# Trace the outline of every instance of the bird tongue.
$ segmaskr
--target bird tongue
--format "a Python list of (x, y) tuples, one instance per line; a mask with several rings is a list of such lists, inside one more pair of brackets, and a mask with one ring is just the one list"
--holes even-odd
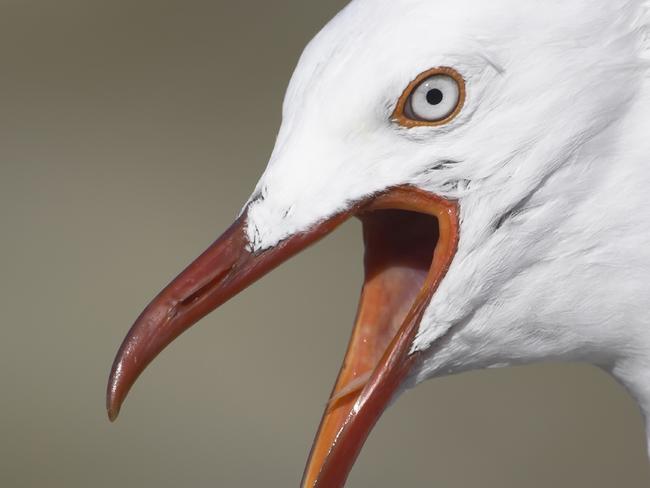
[(248, 250), (245, 213), (213, 244), (164, 289), (145, 309), (130, 330), (115, 358), (107, 390), (107, 407), (110, 420), (115, 419), (128, 392), (142, 371), (173, 340), (203, 317), (288, 258), (329, 233), (353, 214), (359, 216), (363, 224), (365, 246), (365, 280), (356, 322), (345, 359), (322, 421), (303, 478), (303, 487), (339, 488), (343, 485), (359, 452), (376, 421), (399, 389), (417, 356), (410, 352), (423, 313), (438, 285), (444, 276), (456, 250), (458, 235), (457, 204), (411, 187), (399, 187), (369, 199), (325, 221), (306, 232), (291, 237), (272, 248), (258, 252)]

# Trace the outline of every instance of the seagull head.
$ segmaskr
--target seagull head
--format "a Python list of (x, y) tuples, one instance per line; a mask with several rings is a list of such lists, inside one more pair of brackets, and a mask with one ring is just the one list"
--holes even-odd
[[(642, 347), (631, 316), (620, 330), (615, 328), (650, 292), (643, 273), (630, 272), (626, 251), (650, 264), (650, 253), (636, 250), (649, 228), (625, 211), (646, 199), (631, 149), (635, 108), (646, 84), (647, 20), (641, 1), (603, 2), (552, 0), (544, 3), (516, 0), (355, 0), (340, 13), (308, 44), (292, 77), (283, 106), (283, 121), (268, 166), (235, 223), (152, 301), (136, 321), (117, 354), (108, 386), (108, 411), (113, 419), (138, 375), (178, 335), (261, 276), (354, 216), (363, 222), (365, 278), (352, 337), (305, 470), (303, 486), (333, 487), (342, 486), (367, 436), (387, 405), (407, 388), (434, 376), (474, 369), (549, 360), (583, 360), (626, 374)], [(629, 195), (615, 192), (626, 181)]]

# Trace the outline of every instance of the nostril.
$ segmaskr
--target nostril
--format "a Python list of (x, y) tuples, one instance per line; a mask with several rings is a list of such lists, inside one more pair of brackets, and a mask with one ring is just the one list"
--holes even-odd
[(215, 289), (231, 275), (235, 266), (234, 264), (226, 268), (225, 268), (218, 273), (210, 280), (195, 291), (179, 301), (177, 306), (171, 310), (176, 310), (189, 307), (199, 301), (210, 293), (210, 291)]

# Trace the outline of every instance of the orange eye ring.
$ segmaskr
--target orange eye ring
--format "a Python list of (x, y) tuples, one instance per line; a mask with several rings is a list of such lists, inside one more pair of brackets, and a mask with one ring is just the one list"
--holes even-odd
[[(391, 120), (406, 128), (423, 127), (433, 127), (445, 125), (450, 122), (459, 114), (463, 107), (466, 99), (466, 86), (464, 78), (455, 70), (449, 67), (437, 67), (426, 71), (417, 76), (406, 88), (398, 101), (394, 111), (391, 116)], [(455, 107), (452, 111), (441, 119), (429, 120), (415, 117), (408, 113), (412, 109), (409, 109), (414, 92), (427, 80), (438, 75), (443, 75), (452, 78), (458, 86), (458, 100)]]

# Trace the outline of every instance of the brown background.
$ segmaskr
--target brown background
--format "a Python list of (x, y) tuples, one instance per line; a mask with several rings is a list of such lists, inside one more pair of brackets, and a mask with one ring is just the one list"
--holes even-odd
[[(278, 125), (283, 91), (303, 45), (346, 2), (342, 0), (175, 1), (91, 1), (1, 0), (0, 5), (0, 295), (0, 487), (120, 487), (296, 486), (315, 430), (347, 342), (361, 279), (361, 245), (356, 221), (288, 264), (202, 322), (161, 356), (141, 378), (115, 426), (108, 423), (104, 410), (105, 382), (113, 356), (127, 328), (151, 296), (227, 226), (249, 194), (270, 153)], [(642, 487), (650, 482), (641, 417), (621, 387), (591, 367), (553, 365), (476, 373), (430, 382), (407, 394), (383, 417), (354, 469), (348, 486), (515, 487)]]

